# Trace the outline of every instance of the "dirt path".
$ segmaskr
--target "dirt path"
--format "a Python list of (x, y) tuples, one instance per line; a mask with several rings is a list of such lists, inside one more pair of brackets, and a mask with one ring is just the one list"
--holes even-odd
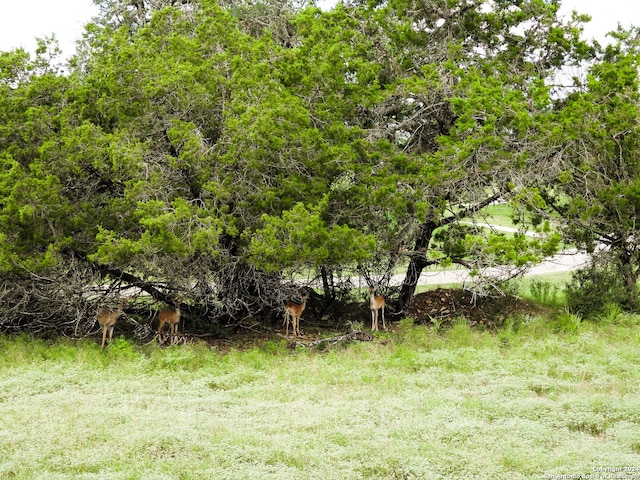
[[(586, 265), (589, 259), (588, 254), (579, 252), (575, 249), (565, 251), (558, 254), (529, 269), (525, 275), (530, 276), (552, 274), (566, 272), (574, 270)], [(453, 283), (463, 283), (472, 280), (467, 270), (462, 269), (460, 270), (436, 270), (423, 272), (419, 280), (419, 285), (441, 285)], [(399, 285), (403, 282), (405, 275), (401, 274), (392, 276), (391, 284), (395, 285)], [(490, 269), (485, 273), (496, 275), (500, 273), (500, 269)]]
[[(541, 263), (529, 269), (524, 276), (546, 275), (567, 272), (586, 266), (590, 258), (588, 254), (579, 251), (575, 249), (568, 249), (547, 259)], [(435, 270), (423, 272), (418, 283), (420, 285), (441, 285), (455, 283), (463, 283), (471, 281), (471, 277), (466, 269), (458, 270)], [(494, 230), (513, 233), (519, 231), (515, 228), (482, 223), (478, 223), (477, 226), (489, 228)], [(406, 275), (402, 274), (392, 276), (391, 285), (401, 285)], [(489, 269), (484, 273), (496, 276), (500, 274), (501, 270), (497, 268), (493, 269)], [(538, 236), (533, 232), (528, 232), (527, 236)]]

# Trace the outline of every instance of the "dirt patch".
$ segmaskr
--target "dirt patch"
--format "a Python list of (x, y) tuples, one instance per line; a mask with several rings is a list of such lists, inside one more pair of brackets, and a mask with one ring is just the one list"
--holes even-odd
[(535, 313), (538, 308), (534, 303), (512, 296), (483, 297), (475, 296), (469, 291), (458, 289), (438, 289), (416, 295), (408, 312), (408, 316), (414, 319), (415, 323), (432, 323), (436, 321), (446, 321), (461, 317), (466, 318), (471, 326), (479, 326), (496, 327), (502, 325), (509, 316), (518, 314)]

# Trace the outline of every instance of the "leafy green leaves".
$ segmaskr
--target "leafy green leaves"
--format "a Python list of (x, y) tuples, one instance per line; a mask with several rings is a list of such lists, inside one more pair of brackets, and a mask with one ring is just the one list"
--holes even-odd
[(142, 264), (147, 259), (149, 263), (146, 267), (150, 272), (156, 269), (153, 262), (158, 255), (168, 255), (187, 259), (197, 254), (216, 255), (218, 247), (218, 241), (222, 226), (217, 219), (210, 216), (203, 210), (179, 197), (167, 205), (161, 201), (139, 202), (134, 215), (138, 220), (138, 234), (123, 238), (117, 231), (101, 228), (96, 238), (98, 242), (97, 253), (90, 258), (103, 264), (122, 264), (132, 257), (140, 257)]
[(250, 242), (250, 260), (257, 266), (267, 271), (295, 270), (320, 265), (341, 266), (360, 263), (373, 257), (376, 241), (374, 235), (365, 235), (345, 225), (328, 225), (323, 219), (328, 203), (324, 199), (320, 204), (310, 209), (301, 203), (296, 204), (291, 210), (283, 212), (282, 216), (262, 216), (264, 227), (257, 229)]
[[(212, 0), (177, 5), (163, 1), (137, 8), (114, 0), (103, 0), (103, 19), (88, 28), (85, 44), (72, 72), (64, 76), (19, 52), (0, 56), (0, 146), (2, 150), (0, 234), (6, 242), (4, 258), (42, 259), (66, 248), (95, 263), (157, 278), (175, 274), (177, 263), (186, 284), (193, 284), (191, 262), (204, 259), (208, 269), (223, 257), (234, 265), (249, 265), (270, 273), (324, 265), (358, 264), (385, 256), (384, 268), (392, 268), (400, 250), (415, 249), (411, 260), (441, 258), (472, 259), (478, 263), (529, 264), (559, 246), (551, 234), (546, 241), (454, 227), (463, 218), (477, 223), (484, 207), (509, 192), (532, 210), (543, 210), (552, 195), (559, 195), (571, 214), (599, 216), (613, 207), (623, 215), (634, 215), (636, 202), (633, 186), (604, 185), (603, 178), (636, 177), (637, 58), (613, 48), (593, 70), (585, 92), (565, 99), (553, 98), (549, 81), (560, 65), (579, 62), (593, 53), (576, 36), (580, 18), (560, 22), (557, 4), (536, 0), (496, 0), (489, 9), (481, 1), (416, 2), (412, 0), (341, 4), (328, 13), (315, 8), (297, 10), (268, 2), (220, 4)], [(577, 179), (595, 177), (601, 195), (588, 202), (570, 189)], [(559, 167), (553, 163), (564, 154), (576, 162)], [(582, 156), (580, 142), (586, 131), (589, 155)], [(619, 157), (626, 161), (621, 175), (614, 168)], [(556, 171), (559, 187), (546, 187)]]

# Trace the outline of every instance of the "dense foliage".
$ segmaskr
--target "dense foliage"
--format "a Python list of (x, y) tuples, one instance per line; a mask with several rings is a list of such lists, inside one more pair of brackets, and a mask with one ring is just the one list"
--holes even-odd
[[(43, 41), (34, 59), (22, 50), (0, 53), (0, 270), (5, 280), (2, 299), (5, 327), (84, 331), (97, 304), (114, 288), (146, 293), (159, 302), (184, 301), (186, 313), (209, 326), (235, 323), (263, 311), (278, 310), (286, 299), (301, 293), (301, 277), (322, 283), (322, 310), (350, 290), (350, 274), (364, 275), (368, 282), (387, 282), (394, 266), (406, 266), (406, 276), (399, 293), (399, 310), (410, 304), (420, 274), (427, 265), (460, 263), (478, 277), (476, 288), (486, 290), (485, 269), (504, 265), (505, 278), (516, 274), (560, 248), (559, 224), (569, 240), (594, 248), (605, 240), (627, 274), (629, 291), (636, 291), (635, 166), (638, 106), (636, 32), (619, 32), (613, 45), (604, 49), (580, 39), (581, 17), (559, 18), (559, 2), (538, 0), (405, 0), (345, 2), (326, 12), (304, 2), (277, 0), (231, 2), (208, 0), (94, 0), (102, 8), (66, 69), (55, 63), (55, 43)], [(521, 231), (511, 236), (482, 229), (483, 208), (498, 200), (512, 203)], [(590, 75), (559, 86), (562, 72), (590, 64)], [(147, 306), (130, 314), (144, 317)], [(528, 236), (523, 232), (536, 228), (539, 236)]]

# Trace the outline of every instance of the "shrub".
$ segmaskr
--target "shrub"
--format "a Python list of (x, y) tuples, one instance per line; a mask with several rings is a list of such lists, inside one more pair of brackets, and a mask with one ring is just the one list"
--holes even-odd
[(637, 292), (630, 292), (614, 263), (604, 263), (594, 261), (593, 265), (587, 268), (579, 270), (573, 273), (571, 282), (566, 287), (567, 306), (571, 312), (579, 314), (585, 318), (594, 319), (605, 313), (607, 306), (614, 304), (619, 305), (623, 310), (632, 311), (637, 310), (638, 303)]

